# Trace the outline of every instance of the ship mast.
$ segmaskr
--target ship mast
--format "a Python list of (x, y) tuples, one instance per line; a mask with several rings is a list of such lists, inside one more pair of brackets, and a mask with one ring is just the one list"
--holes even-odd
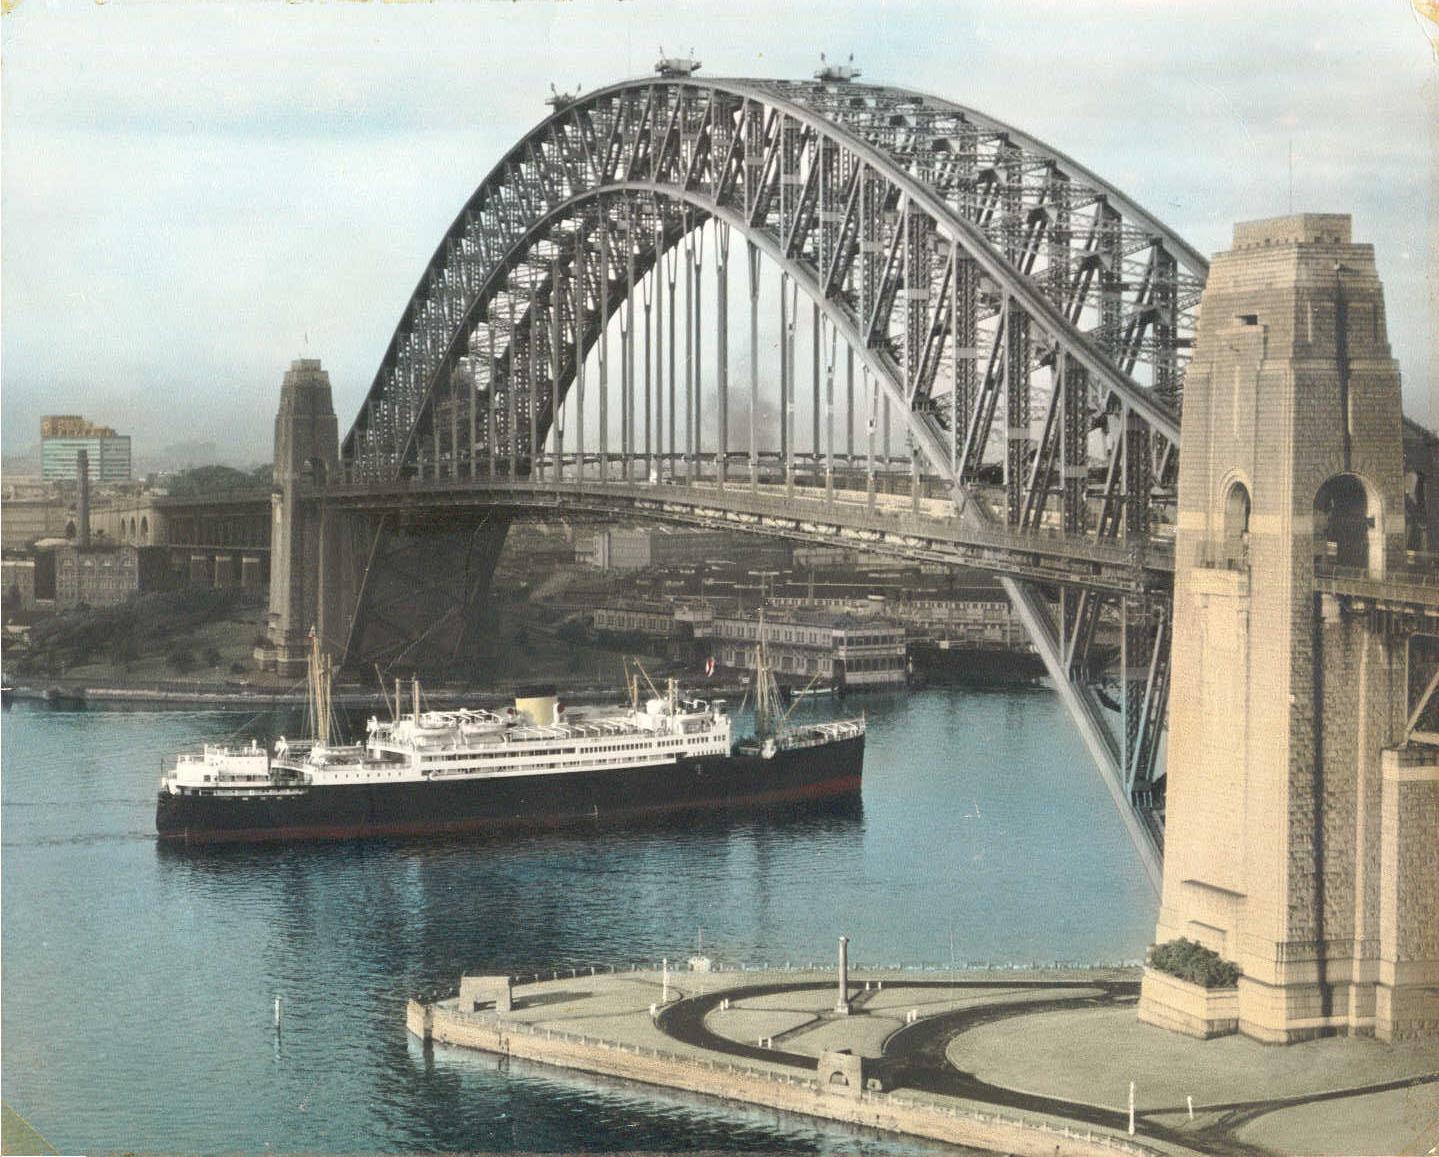
[(331, 699), (331, 682), (332, 670), (330, 657), (322, 651), (317, 631), (312, 627), (310, 633), (310, 652), (308, 662), (307, 715), (307, 726), (315, 743), (322, 746), (328, 745), (331, 737), (332, 704)]
[(777, 730), (775, 718), (778, 710), (778, 689), (768, 661), (763, 601), (758, 610), (758, 635), (755, 653), (755, 716), (756, 734), (762, 738), (773, 736)]

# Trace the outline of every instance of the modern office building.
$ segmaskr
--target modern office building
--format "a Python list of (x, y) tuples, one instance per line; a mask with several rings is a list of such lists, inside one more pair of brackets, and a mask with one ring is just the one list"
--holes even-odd
[(91, 482), (102, 483), (130, 481), (132, 474), (130, 436), (118, 434), (113, 428), (96, 425), (77, 415), (51, 415), (41, 419), (41, 476), (44, 481), (73, 480), (77, 477), (76, 456), (81, 449), (87, 452)]

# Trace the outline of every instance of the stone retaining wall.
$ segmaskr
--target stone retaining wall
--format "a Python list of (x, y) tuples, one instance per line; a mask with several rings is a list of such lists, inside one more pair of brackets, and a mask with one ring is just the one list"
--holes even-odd
[(830, 1119), (851, 1124), (1024, 1157), (1051, 1157), (1056, 1153), (1080, 1155), (1152, 1154), (1156, 1151), (1108, 1133), (1020, 1120), (987, 1113), (908, 1101), (890, 1094), (865, 1092), (859, 1099), (822, 1090), (809, 1076), (788, 1077), (726, 1063), (697, 1061), (647, 1048), (538, 1029), (516, 1022), (505, 1022), (490, 1014), (469, 1015), (411, 1000), (407, 1007), (407, 1028), (418, 1037), (548, 1064)]

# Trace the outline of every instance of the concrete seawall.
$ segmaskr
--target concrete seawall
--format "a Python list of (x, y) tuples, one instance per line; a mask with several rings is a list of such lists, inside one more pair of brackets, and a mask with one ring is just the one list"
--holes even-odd
[(445, 1002), (429, 1005), (411, 1000), (407, 1007), (407, 1029), (418, 1038), (614, 1077), (975, 1148), (1030, 1157), (1051, 1157), (1056, 1153), (1081, 1155), (1159, 1153), (1161, 1149), (1136, 1144), (1108, 1133), (947, 1106), (869, 1090), (853, 1095), (844, 1091), (830, 1092), (811, 1077), (765, 1071), (722, 1059), (698, 1060), (640, 1045), (533, 1027), (490, 1012), (466, 1013)]

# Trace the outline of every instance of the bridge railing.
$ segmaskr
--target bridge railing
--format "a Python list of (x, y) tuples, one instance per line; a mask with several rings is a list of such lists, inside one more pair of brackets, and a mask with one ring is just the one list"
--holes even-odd
[(1327, 592), (1377, 599), (1381, 601), (1403, 603), (1439, 610), (1439, 569), (1429, 566), (1389, 568), (1381, 579), (1364, 568), (1340, 565), (1321, 557), (1316, 558), (1315, 567), (1316, 587)]
[[(823, 1091), (816, 1076), (807, 1069), (793, 1070), (782, 1060), (764, 1064), (749, 1063), (738, 1055), (705, 1055), (697, 1051), (681, 1052), (638, 1042), (567, 1030), (521, 1020), (490, 1010), (466, 1011), (454, 1006), (435, 1010), (458, 1024), (467, 1023), (489, 1027), (503, 1042), (504, 1035), (520, 1035), (556, 1044), (655, 1061), (678, 1073), (706, 1074), (716, 1078), (735, 1077), (811, 1091)], [(1038, 1134), (1046, 1146), (1053, 1140), (1057, 1151), (1062, 1142), (1084, 1143), (1139, 1157), (1159, 1157), (1159, 1149), (1108, 1131), (1044, 1119), (983, 1110), (930, 1097), (902, 1086), (893, 1090), (861, 1089), (858, 1099), (873, 1106), (991, 1126), (1000, 1126)]]

